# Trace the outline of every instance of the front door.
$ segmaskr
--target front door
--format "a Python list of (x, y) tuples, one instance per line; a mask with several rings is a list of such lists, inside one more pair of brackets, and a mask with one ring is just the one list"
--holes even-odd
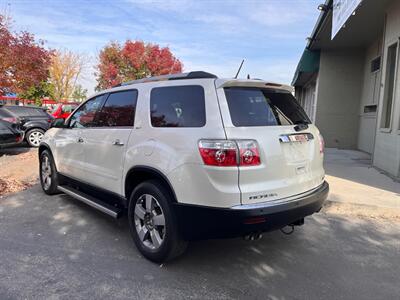
[(84, 181), (87, 178), (84, 146), (86, 140), (82, 137), (85, 136), (85, 132), (90, 131), (92, 127), (93, 129), (95, 116), (104, 99), (104, 95), (101, 95), (89, 100), (80, 107), (71, 117), (68, 121), (68, 128), (58, 129), (61, 131), (55, 135), (55, 140), (57, 152), (56, 155), (56, 164), (59, 172), (72, 178)]
[(97, 114), (96, 119), (96, 124), (93, 128), (82, 131), (82, 138), (84, 139), (85, 157), (85, 166), (87, 174), (86, 181), (90, 184), (118, 194), (123, 195), (122, 188), (122, 179), (124, 159), (129, 139), (133, 129), (137, 98), (137, 90), (126, 90), (109, 94), (104, 104)]
[(55, 153), (54, 157), (56, 161), (57, 170), (62, 174), (75, 178), (84, 178), (84, 155), (83, 148), (79, 139), (81, 134), (81, 128), (62, 128), (57, 130), (59, 131), (54, 136), (55, 149)]

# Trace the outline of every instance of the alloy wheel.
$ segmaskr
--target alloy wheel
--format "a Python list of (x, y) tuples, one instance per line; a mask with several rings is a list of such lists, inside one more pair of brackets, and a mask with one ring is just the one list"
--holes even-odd
[(159, 203), (155, 197), (149, 194), (142, 194), (138, 199), (135, 206), (134, 218), (136, 230), (139, 238), (143, 245), (150, 249), (154, 250), (159, 248), (162, 244), (164, 240), (166, 231), (165, 221), (165, 217), (162, 209)]
[(39, 146), (42, 139), (44, 135), (43, 133), (38, 131), (33, 131), (35, 132), (30, 133), (28, 139), (31, 145), (37, 147)]
[(52, 181), (51, 175), (52, 177), (51, 163), (48, 156), (44, 155), (41, 164), (41, 173), (42, 183), (45, 190), (47, 190), (50, 188)]

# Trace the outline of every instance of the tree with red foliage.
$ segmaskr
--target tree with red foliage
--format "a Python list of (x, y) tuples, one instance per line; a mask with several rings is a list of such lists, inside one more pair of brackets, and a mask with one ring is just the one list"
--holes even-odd
[(98, 84), (96, 88), (98, 90), (109, 88), (122, 82), (153, 76), (178, 73), (182, 72), (183, 63), (173, 55), (168, 47), (160, 48), (159, 45), (148, 43), (141, 41), (135, 41), (127, 40), (123, 46), (116, 42), (113, 42), (107, 45), (100, 51), (99, 58), (99, 63), (97, 67), (98, 72), (96, 74)]
[(33, 35), (25, 31), (18, 33), (14, 33), (10, 31), (9, 20), (0, 14), (0, 95), (11, 92), (20, 93), (24, 92), (33, 87), (47, 80), (48, 76), (48, 70), (50, 63), (52, 52), (47, 50), (43, 47), (44, 43), (42, 41), (36, 42)]

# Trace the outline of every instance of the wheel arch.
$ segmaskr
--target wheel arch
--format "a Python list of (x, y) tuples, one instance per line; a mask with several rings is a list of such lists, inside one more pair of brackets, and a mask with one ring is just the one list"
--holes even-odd
[(41, 155), (44, 150), (48, 150), (49, 151), (51, 155), (53, 155), (49, 145), (47, 143), (41, 142), (41, 143), (38, 149), (38, 153), (39, 159)]
[(48, 130), (46, 129), (42, 126), (39, 125), (41, 124), (33, 124), (31, 125), (26, 126), (24, 125), (25, 130), (24, 130), (26, 133), (32, 130), (37, 129), (41, 130), (45, 132)]
[(129, 203), (130, 195), (137, 185), (145, 181), (156, 179), (162, 182), (164, 186), (169, 192), (173, 203), (177, 203), (177, 198), (174, 190), (170, 182), (166, 176), (162, 172), (155, 168), (146, 166), (135, 166), (130, 169), (127, 173), (124, 184), (124, 188), (125, 198), (127, 199), (127, 203)]

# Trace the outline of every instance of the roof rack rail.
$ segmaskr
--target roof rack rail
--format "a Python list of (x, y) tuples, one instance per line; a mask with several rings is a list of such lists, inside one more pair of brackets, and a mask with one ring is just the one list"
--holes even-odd
[(210, 78), (219, 78), (215, 75), (207, 72), (201, 71), (191, 71), (193, 72), (183, 73), (171, 74), (167, 75), (163, 75), (151, 77), (135, 80), (130, 81), (121, 83), (117, 85), (113, 86), (114, 87), (124, 86), (133, 84), (151, 82), (161, 81), (172, 80), (193, 79)]

